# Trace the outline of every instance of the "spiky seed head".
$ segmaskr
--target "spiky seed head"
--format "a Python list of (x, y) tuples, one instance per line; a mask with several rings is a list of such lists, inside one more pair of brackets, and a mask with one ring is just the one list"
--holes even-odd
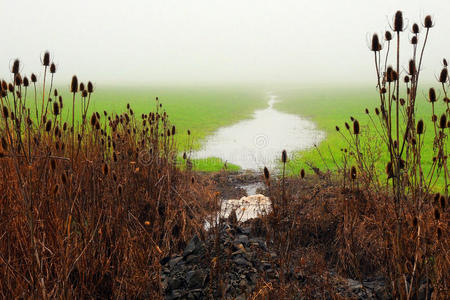
[(287, 162), (287, 154), (286, 150), (283, 150), (282, 153), (282, 162), (285, 163)]
[(176, 134), (176, 128), (174, 124), (172, 127), (172, 134), (171, 132), (172, 136)]
[(85, 98), (89, 95), (88, 94), (87, 90), (82, 90), (82, 97)]
[(29, 85), (29, 81), (28, 77), (25, 76), (23, 79), (23, 83), (24, 87), (28, 87)]
[(52, 127), (52, 121), (50, 120), (48, 120), (46, 124), (45, 130), (48, 132), (50, 132), (50, 131)]
[(389, 66), (386, 71), (386, 81), (389, 82), (393, 82), (395, 80), (394, 77), (394, 73), (395, 73), (394, 69), (390, 66)]
[(448, 79), (448, 70), (447, 68), (443, 68), (441, 71), (439, 78), (439, 82), (442, 83), (446, 83)]
[(191, 132), (188, 128), (187, 132), (188, 136), (190, 136)]
[(400, 98), (400, 102), (401, 106), (404, 106), (405, 102), (405, 99), (404, 98)]
[(68, 126), (66, 122), (63, 124), (63, 131), (66, 131)]
[(353, 132), (356, 136), (357, 135), (360, 133), (360, 126), (358, 120), (355, 120), (353, 123)]
[(379, 41), (379, 38), (377, 34), (373, 34), (372, 38), (371, 47), (371, 51), (376, 52), (380, 51), (381, 49), (381, 45)]
[(424, 133), (424, 122), (423, 120), (419, 120), (417, 124), (417, 128), (416, 131), (418, 135), (420, 135)]
[(187, 155), (185, 151), (183, 154), (183, 159), (186, 160), (187, 159)]
[(78, 80), (76, 75), (75, 74), (72, 78), (71, 85), (71, 93), (77, 93), (78, 91)]
[(351, 169), (350, 176), (352, 180), (355, 180), (357, 177), (357, 171), (355, 166), (352, 166)]
[(300, 176), (303, 180), (305, 176), (305, 170), (302, 168), (300, 172)]
[(415, 61), (411, 59), (409, 62), (408, 67), (409, 75), (411, 76), (415, 75), (417, 70), (416, 68)]
[(384, 87), (382, 87), (380, 91), (381, 94), (385, 94), (387, 91), (388, 90)]
[(432, 103), (437, 101), (436, 92), (434, 88), (430, 88), (429, 91), (429, 102), (433, 102)]
[(396, 32), (402, 32), (403, 30), (403, 17), (402, 10), (401, 12), (400, 10), (396, 12), (394, 19), (394, 26), (393, 30)]
[(11, 73), (16, 74), (18, 74), (20, 70), (20, 63), (19, 59), (15, 59), (12, 66), (11, 71)]
[(392, 178), (394, 177), (393, 166), (392, 162), (388, 162), (386, 166), (386, 170), (385, 170), (388, 177), (388, 179)]
[(4, 119), (8, 119), (9, 117), (9, 111), (7, 107), (5, 106), (4, 105), (2, 109), (3, 117)]
[(406, 75), (405, 74), (404, 81), (405, 83), (409, 83), (410, 79), (410, 77)]
[(443, 113), (440, 118), (439, 127), (439, 128), (444, 129), (447, 127), (447, 117), (445, 113)]
[(423, 26), (428, 29), (432, 28), (434, 26), (432, 18), (430, 15), (427, 15), (424, 20), (424, 22)]
[(418, 40), (417, 36), (413, 36), (411, 39), (411, 44), (413, 45), (417, 45), (418, 44)]
[(368, 114), (369, 114), (369, 112), (368, 108), (365, 108), (365, 113)]
[(419, 27), (417, 23), (414, 23), (412, 26), (412, 31), (414, 34), (418, 34), (419, 32)]
[(269, 182), (270, 176), (269, 169), (266, 168), (268, 167), (264, 167), (264, 178), (266, 181), (266, 183)]
[(46, 51), (43, 56), (42, 61), (43, 66), (44, 66), (48, 67), (50, 64), (50, 53), (47, 51)]
[(88, 81), (87, 88), (88, 93), (93, 93), (93, 83), (90, 81)]
[(79, 90), (81, 91), (85, 90), (85, 86), (83, 82), (82, 81), (79, 85)]
[(8, 85), (8, 89), (10, 93), (14, 93), (15, 89), (14, 85), (10, 83)]
[(55, 116), (58, 116), (60, 111), (59, 110), (59, 106), (58, 102), (54, 101), (56, 102), (53, 102), (53, 112)]
[(390, 31), (386, 31), (385, 34), (385, 40), (387, 41), (391, 41), (392, 39), (392, 35)]
[(432, 119), (431, 119), (434, 124), (437, 120), (437, 116), (435, 113), (432, 117)]
[(52, 74), (56, 73), (56, 65), (53, 63), (51, 63), (50, 68), (50, 73)]
[(377, 114), (377, 117), (380, 113), (379, 109), (378, 108), (377, 106), (375, 109), (376, 116)]
[(340, 130), (339, 126), (336, 126), (336, 131), (339, 132)]
[(34, 83), (38, 82), (37, 81), (37, 78), (35, 74), (33, 72), (30, 77), (31, 78), (31, 82)]
[(345, 126), (347, 130), (350, 130), (350, 127), (348, 123), (346, 122), (345, 121)]

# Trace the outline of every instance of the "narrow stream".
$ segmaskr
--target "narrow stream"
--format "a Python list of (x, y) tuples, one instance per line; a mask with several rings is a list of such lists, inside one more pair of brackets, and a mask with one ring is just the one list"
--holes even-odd
[(278, 101), (276, 96), (269, 94), (268, 108), (255, 111), (251, 119), (244, 120), (230, 126), (221, 128), (206, 140), (201, 150), (197, 151), (193, 153), (193, 158), (201, 158), (216, 157), (220, 158), (224, 161), (238, 165), (243, 169), (256, 170), (260, 170), (265, 166), (271, 169), (275, 168), (280, 159), (282, 150), (286, 149), (289, 155), (296, 151), (307, 149), (318, 143), (325, 137), (325, 133), (315, 128), (315, 124), (296, 115), (278, 111), (272, 106)]

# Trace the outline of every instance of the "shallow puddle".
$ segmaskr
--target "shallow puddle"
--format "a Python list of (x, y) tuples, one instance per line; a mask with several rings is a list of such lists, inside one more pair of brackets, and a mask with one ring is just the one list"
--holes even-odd
[(221, 128), (206, 140), (201, 150), (197, 151), (193, 153), (193, 158), (199, 158), (218, 157), (225, 161), (238, 165), (243, 169), (259, 170), (266, 166), (270, 168), (276, 167), (280, 159), (282, 150), (286, 149), (290, 155), (295, 151), (307, 149), (318, 143), (325, 137), (325, 133), (315, 128), (315, 124), (296, 115), (278, 111), (272, 107), (277, 101), (276, 96), (270, 95), (267, 109), (255, 111), (251, 119), (241, 121), (233, 125)]

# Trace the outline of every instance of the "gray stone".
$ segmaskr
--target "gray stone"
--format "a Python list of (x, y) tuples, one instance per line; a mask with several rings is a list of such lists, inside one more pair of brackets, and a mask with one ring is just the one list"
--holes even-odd
[(204, 286), (206, 278), (206, 273), (202, 270), (195, 270), (193, 271), (189, 271), (186, 275), (186, 279), (188, 283), (189, 288), (193, 288), (196, 289), (201, 288)]

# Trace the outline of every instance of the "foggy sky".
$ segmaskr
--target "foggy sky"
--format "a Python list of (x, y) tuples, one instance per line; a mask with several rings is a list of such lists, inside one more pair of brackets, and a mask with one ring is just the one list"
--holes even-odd
[[(422, 78), (432, 79), (440, 70), (442, 57), (450, 56), (450, 3), (446, 1), (425, 1), (403, 0), (399, 1), (285, 0), (121, 0), (80, 0), (76, 1), (56, 0), (30, 0), (12, 1), (0, 0), (0, 25), (2, 36), (0, 47), (0, 78), (10, 78), (8, 68), (14, 58), (20, 58), (23, 63), (23, 73), (42, 72), (39, 64), (40, 56), (45, 50), (49, 50), (58, 67), (58, 82), (69, 82), (71, 75), (76, 74), (83, 80), (108, 83), (146, 83), (150, 84), (167, 83), (304, 83), (370, 83), (374, 81), (372, 54), (368, 49), (368, 37), (375, 31), (383, 34), (397, 9), (401, 9), (409, 25), (416, 21), (422, 21), (426, 14), (430, 14), (436, 19), (436, 26), (432, 29), (429, 46), (425, 56), (425, 74)], [(405, 39), (411, 36), (409, 29), (403, 35)]]

